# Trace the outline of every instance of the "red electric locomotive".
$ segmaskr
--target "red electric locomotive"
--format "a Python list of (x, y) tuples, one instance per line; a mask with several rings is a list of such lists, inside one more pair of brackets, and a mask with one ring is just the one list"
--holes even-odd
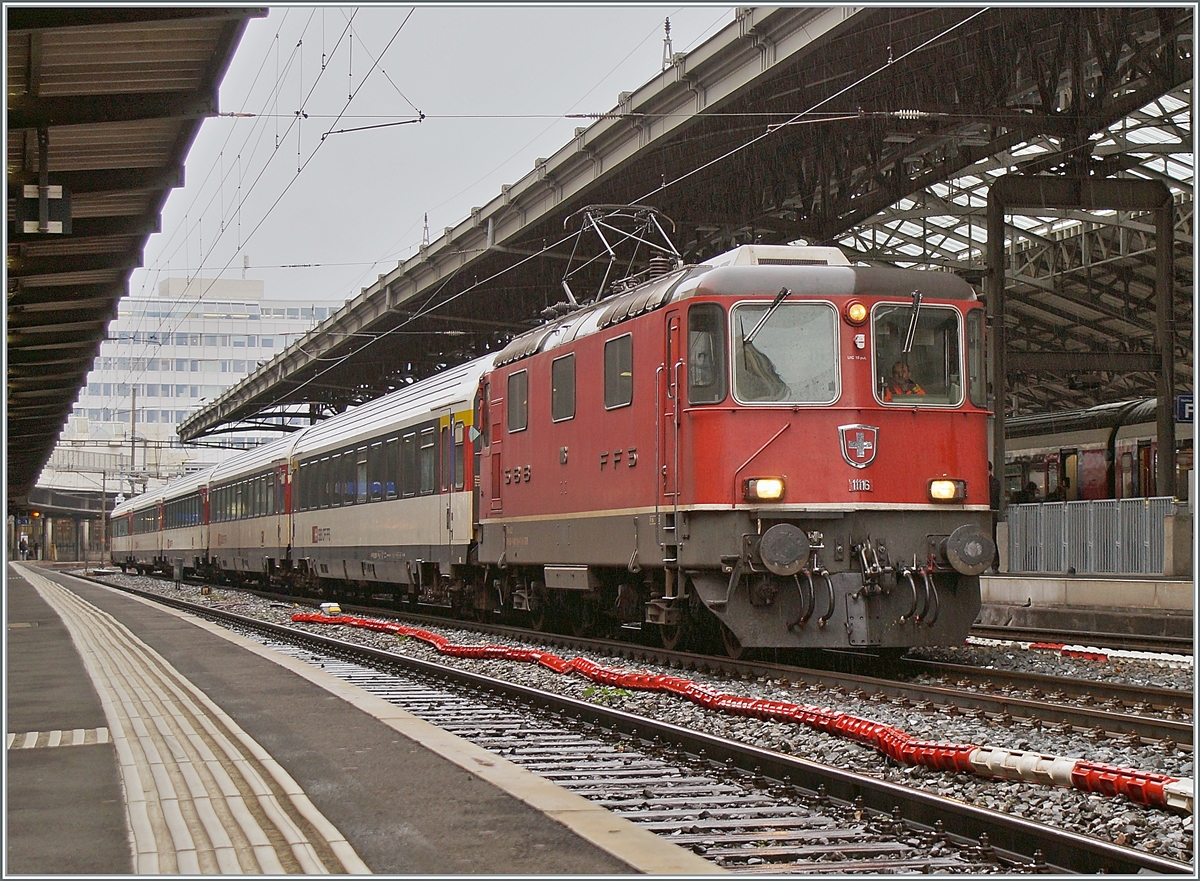
[(988, 494), (984, 311), (969, 285), (952, 274), (851, 266), (838, 249), (746, 245), (702, 265), (682, 267), (536, 328), (510, 342), (482, 377), (473, 430), (478, 481), (475, 576), (464, 586), (477, 613), (510, 606), (539, 617), (557, 610), (579, 632), (607, 619), (628, 626), (657, 625), (667, 646), (719, 636), (733, 655), (745, 647), (893, 648), (962, 642), (980, 607), (978, 577), (993, 560)]

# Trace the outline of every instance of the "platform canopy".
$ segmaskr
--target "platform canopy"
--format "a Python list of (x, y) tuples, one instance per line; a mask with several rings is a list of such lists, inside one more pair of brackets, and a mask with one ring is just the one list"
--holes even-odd
[(249, 19), (266, 15), (266, 8), (133, 7), (6, 7), (7, 25), (7, 484), (10, 509), (22, 503), (52, 449), (84, 383), (149, 235), (159, 230), (161, 211), (170, 189), (183, 184), (183, 162), (203, 119), (218, 113), (218, 88)]
[[(605, 271), (604, 261), (584, 268), (570, 233), (582, 207), (594, 204), (649, 204), (674, 220), (673, 238), (684, 259), (693, 262), (747, 242), (839, 245), (853, 260), (956, 272), (983, 289), (988, 189), (1003, 174), (1163, 181), (1175, 197), (1174, 280), (1178, 387), (1192, 388), (1192, 134), (1193, 8), (1183, 5), (1128, 7), (816, 7), (738, 8), (727, 26), (695, 50), (672, 57), (662, 73), (634, 91), (622, 93), (612, 111), (580, 125), (571, 141), (368, 287), (327, 321), (180, 425), (184, 441), (277, 423), (285, 415), (327, 416), (477, 354), (498, 350), (564, 296), (560, 283), (569, 270), (575, 292), (586, 291)], [(1136, 211), (1083, 212), (1052, 208), (1010, 217), (1005, 229), (1008, 343), (1014, 351), (1147, 352), (1153, 349), (1154, 222)], [(1075, 406), (1154, 393), (1154, 375), (1086, 370), (1011, 375), (1004, 405), (1017, 412)]]

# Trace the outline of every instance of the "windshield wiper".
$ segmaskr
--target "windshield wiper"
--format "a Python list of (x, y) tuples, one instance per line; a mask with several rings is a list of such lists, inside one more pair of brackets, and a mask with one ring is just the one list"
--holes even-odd
[(906, 354), (910, 353), (914, 340), (922, 298), (922, 296), (919, 290), (914, 290), (911, 295), (912, 297), (912, 309), (909, 326), (906, 335), (902, 349), (902, 353)]
[(761, 329), (777, 310), (785, 298), (790, 294), (790, 290), (784, 286), (777, 295), (766, 312), (750, 332), (750, 333), (743, 337), (743, 344), (750, 344)]

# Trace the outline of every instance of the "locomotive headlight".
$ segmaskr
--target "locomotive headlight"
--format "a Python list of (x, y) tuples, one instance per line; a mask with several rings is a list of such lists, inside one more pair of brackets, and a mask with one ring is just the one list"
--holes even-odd
[(746, 501), (780, 501), (784, 495), (785, 486), (783, 478), (753, 478), (745, 480), (744, 493)]
[(868, 311), (865, 305), (856, 300), (847, 304), (844, 311), (844, 318), (851, 325), (858, 326), (864, 323), (867, 317)]
[(966, 497), (966, 482), (962, 480), (944, 478), (929, 480), (928, 493), (931, 500), (937, 502), (951, 502), (964, 501)]

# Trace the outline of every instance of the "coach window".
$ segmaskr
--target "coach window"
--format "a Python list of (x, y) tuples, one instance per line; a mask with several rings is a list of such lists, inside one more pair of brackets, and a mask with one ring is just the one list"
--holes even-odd
[(398, 495), (399, 455), (399, 438), (390, 438), (386, 441), (384, 458), (385, 466), (385, 490), (386, 498), (392, 499)]
[(310, 468), (314, 484), (313, 493), (310, 498), (310, 510), (329, 507), (329, 492), (328, 481), (329, 477), (328, 464), (328, 457), (311, 461)]
[(454, 477), (453, 484), (455, 490), (463, 490), (465, 486), (465, 426), (463, 421), (457, 421), (454, 426)]
[(633, 367), (632, 352), (632, 338), (631, 333), (608, 341), (605, 345), (604, 379), (605, 383), (605, 409), (612, 409), (631, 405), (633, 392), (632, 371)]
[(417, 467), (417, 434), (413, 432), (402, 437), (402, 462), (403, 496), (410, 497), (417, 494), (419, 486), (419, 473)]
[(551, 405), (552, 421), (556, 422), (569, 420), (575, 417), (576, 400), (575, 355), (572, 353), (553, 360), (551, 368)]
[(429, 427), (421, 430), (418, 458), (419, 478), (419, 494), (424, 495), (435, 493), (437, 485), (437, 454), (436, 443), (437, 439), (434, 427)]
[(452, 477), (452, 458), (453, 452), (450, 437), (450, 425), (445, 425), (440, 428), (440, 437), (439, 444), (441, 452), (441, 489), (444, 493), (449, 490)]
[(308, 510), (311, 504), (312, 494), (311, 496), (313, 482), (311, 478), (315, 469), (310, 462), (301, 462), (298, 469), (297, 476), (300, 492), (297, 507), (300, 511)]
[(507, 422), (507, 428), (510, 433), (521, 431), (526, 429), (528, 421), (528, 372), (523, 370), (511, 374), (508, 379)]
[(356, 501), (359, 503), (365, 503), (368, 499), (368, 452), (365, 446), (358, 449), (356, 460), (357, 464), (356, 473)]
[(725, 317), (724, 310), (715, 303), (694, 305), (689, 311), (688, 324), (688, 399), (690, 404), (711, 404), (720, 402), (726, 398)]
[(367, 467), (370, 486), (370, 501), (377, 501), (383, 498), (384, 470), (383, 456), (384, 448), (382, 441), (372, 443), (369, 447)]
[(987, 407), (986, 392), (984, 330), (984, 309), (975, 309), (967, 313), (967, 346), (968, 392), (970, 402), (976, 407), (983, 408)]
[(342, 460), (343, 478), (344, 482), (343, 489), (343, 505), (353, 505), (357, 497), (356, 486), (356, 456), (353, 448), (343, 451)]
[(335, 507), (341, 506), (342, 502), (342, 485), (343, 477), (341, 467), (341, 453), (335, 453), (330, 458), (329, 463), (330, 473), (331, 505)]

